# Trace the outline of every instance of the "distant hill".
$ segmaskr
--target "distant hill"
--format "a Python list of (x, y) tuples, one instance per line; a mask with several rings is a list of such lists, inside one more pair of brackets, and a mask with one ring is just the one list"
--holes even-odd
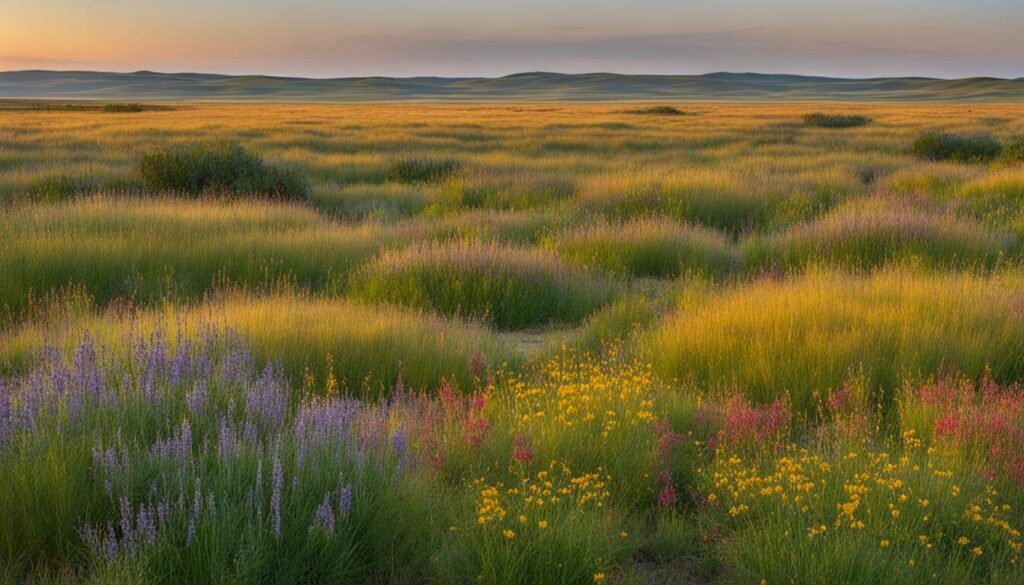
[(629, 75), (605, 73), (567, 74), (540, 72), (521, 73), (498, 78), (376, 77), (321, 79), (138, 71), (133, 73), (33, 71), (0, 72), (0, 98), (47, 100), (117, 100), (147, 101), (188, 100), (310, 102), (461, 101), (550, 101), (693, 100), (763, 101), (784, 100), (1024, 102), (1024, 80), (981, 77), (953, 80), (914, 77), (859, 79), (744, 73), (712, 73), (704, 75)]

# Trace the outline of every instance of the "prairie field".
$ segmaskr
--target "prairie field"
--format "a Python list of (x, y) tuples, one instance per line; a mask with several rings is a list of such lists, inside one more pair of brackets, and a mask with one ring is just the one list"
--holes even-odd
[(0, 583), (65, 584), (175, 583), (582, 584), (1020, 584), (1024, 573), (1024, 105), (836, 102), (600, 104), (546, 102), (346, 105), (171, 103), (158, 107), (0, 107)]

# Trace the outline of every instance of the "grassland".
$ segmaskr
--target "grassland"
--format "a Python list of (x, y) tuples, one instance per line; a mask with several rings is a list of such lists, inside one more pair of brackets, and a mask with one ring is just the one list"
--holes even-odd
[[(1024, 108), (1016, 105), (798, 104), (573, 105), (547, 103), (438, 105), (177, 105), (167, 108), (20, 107), (0, 114), (0, 583), (822, 583), (1021, 583), (1024, 522), (1024, 281), (1024, 175), (1014, 141), (1024, 134)], [(187, 152), (189, 190), (165, 189), (146, 179), (140, 160)], [(914, 153), (915, 140), (943, 134), (962, 153), (950, 160)], [(296, 190), (246, 189), (252, 170), (290, 179)], [(231, 154), (210, 164), (226, 181), (201, 177), (208, 152)]]

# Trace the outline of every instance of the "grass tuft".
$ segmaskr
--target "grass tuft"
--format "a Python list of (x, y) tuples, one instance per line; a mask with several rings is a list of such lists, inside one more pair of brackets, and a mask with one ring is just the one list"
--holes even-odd
[(195, 196), (212, 194), (257, 195), (286, 199), (305, 199), (308, 195), (309, 188), (304, 178), (295, 172), (267, 164), (258, 157), (237, 144), (226, 142), (184, 144), (145, 152), (137, 163), (137, 170), (147, 188), (154, 192), (168, 192)]
[(369, 301), (385, 301), (485, 321), (501, 329), (513, 330), (559, 322), (578, 322), (602, 305), (611, 296), (610, 284), (544, 251), (469, 241), (441, 244), (431, 243), (386, 253), (352, 276), (350, 290), (353, 297)]
[(1000, 143), (991, 135), (982, 133), (972, 134), (956, 134), (936, 132), (928, 132), (917, 138), (911, 147), (911, 152), (920, 158), (933, 161), (949, 161), (965, 163), (973, 163), (988, 162), (998, 158), (1002, 150)]
[(812, 113), (804, 115), (803, 120), (805, 125), (814, 127), (831, 128), (845, 128), (865, 126), (872, 122), (872, 118), (861, 115), (847, 115), (835, 114)]

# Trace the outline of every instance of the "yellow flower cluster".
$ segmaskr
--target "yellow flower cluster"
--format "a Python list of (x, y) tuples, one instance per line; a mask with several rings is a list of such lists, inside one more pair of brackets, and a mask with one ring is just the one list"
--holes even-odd
[[(700, 471), (708, 505), (717, 506), (730, 517), (755, 515), (759, 518), (783, 518), (806, 529), (806, 539), (816, 539), (840, 530), (867, 531), (874, 535), (882, 548), (894, 547), (898, 543), (914, 543), (925, 555), (938, 542), (956, 543), (978, 558), (998, 541), (1012, 563), (1017, 564), (1022, 546), (1021, 532), (1011, 523), (1011, 505), (997, 502), (998, 494), (993, 488), (966, 490), (967, 481), (958, 481), (957, 473), (945, 467), (933, 450), (925, 448), (912, 432), (904, 436), (903, 448), (896, 454), (883, 451), (854, 451), (825, 455), (791, 445), (783, 452), (763, 461), (749, 464), (720, 448), (712, 464)], [(975, 525), (971, 532), (984, 534), (988, 546), (967, 549), (970, 539), (955, 532), (954, 526), (964, 526), (964, 522)]]
[[(547, 468), (530, 475), (524, 475), (517, 484), (507, 487), (502, 484), (488, 485), (484, 477), (476, 479), (473, 484), (479, 489), (477, 501), (477, 524), (498, 526), (509, 540), (515, 537), (512, 529), (517, 523), (522, 530), (534, 526), (542, 530), (548, 528), (550, 519), (556, 518), (564, 510), (585, 507), (603, 508), (609, 496), (608, 483), (611, 478), (600, 468), (594, 473), (574, 474), (567, 465), (551, 461)], [(514, 513), (514, 522), (506, 521), (511, 509)]]
[(540, 375), (531, 384), (521, 379), (512, 382), (512, 406), (518, 431), (535, 434), (540, 428), (553, 426), (570, 429), (595, 428), (605, 439), (625, 426), (651, 425), (663, 414), (656, 410), (653, 398), (653, 377), (650, 366), (632, 362), (622, 362), (612, 353), (603, 359), (563, 357), (555, 358), (544, 364)]

